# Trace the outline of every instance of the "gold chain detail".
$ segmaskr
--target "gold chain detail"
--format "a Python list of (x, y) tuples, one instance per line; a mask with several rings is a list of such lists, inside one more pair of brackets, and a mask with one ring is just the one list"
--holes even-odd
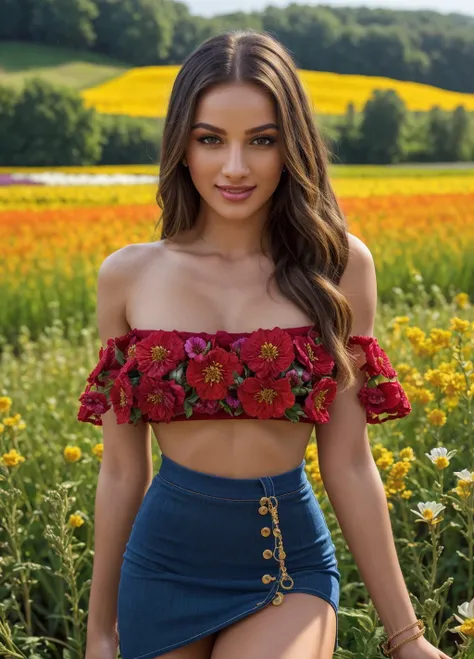
[[(273, 534), (275, 538), (275, 547), (273, 553), (274, 558), (280, 565), (281, 573), (280, 584), (283, 589), (288, 590), (294, 587), (294, 582), (291, 576), (289, 576), (285, 565), (286, 554), (284, 550), (282, 535), (279, 524), (278, 509), (278, 499), (274, 496), (269, 497), (263, 497), (259, 500), (261, 505), (266, 505), (271, 513), (273, 525)], [(284, 584), (289, 582), (289, 586)]]

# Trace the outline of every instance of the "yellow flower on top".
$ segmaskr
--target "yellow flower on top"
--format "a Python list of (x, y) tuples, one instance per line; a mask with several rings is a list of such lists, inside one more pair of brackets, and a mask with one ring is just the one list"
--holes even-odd
[(410, 327), (406, 329), (406, 336), (412, 345), (416, 346), (425, 340), (425, 336), (426, 336), (424, 331), (417, 327)]
[(4, 425), (8, 427), (14, 427), (16, 424), (17, 423), (15, 417), (5, 417), (3, 420)]
[(447, 379), (447, 375), (443, 371), (439, 369), (428, 369), (424, 375), (425, 380), (433, 386), (438, 387), (442, 387)]
[(12, 400), (10, 397), (6, 396), (1, 396), (0, 399), (0, 413), (4, 413), (9, 412), (10, 409), (12, 405)]
[(435, 397), (433, 393), (429, 390), (425, 388), (414, 388), (410, 390), (410, 394), (407, 393), (408, 397), (411, 402), (419, 402), (425, 405), (433, 401)]
[(451, 322), (450, 329), (461, 334), (467, 333), (470, 329), (470, 322), (457, 317), (452, 317)]
[(414, 461), (415, 459), (415, 455), (413, 449), (410, 447), (406, 447), (402, 449), (401, 449), (399, 453), (400, 458), (405, 461)]
[(375, 460), (377, 460), (383, 453), (386, 450), (382, 443), (378, 442), (372, 447), (371, 452), (374, 459)]
[(393, 320), (394, 323), (401, 324), (407, 324), (411, 321), (410, 320), (408, 316), (396, 316)]
[(394, 453), (386, 449), (384, 449), (379, 458), (375, 461), (378, 468), (384, 470), (388, 469), (392, 465), (394, 460), (393, 454)]
[(456, 396), (464, 392), (466, 385), (465, 379), (463, 373), (455, 373), (450, 376), (447, 376), (441, 388), (444, 394), (448, 396)]
[(464, 309), (468, 308), (468, 306), (470, 306), (469, 296), (466, 292), (462, 292), (458, 294), (457, 294), (453, 299), (459, 308)]
[(396, 370), (399, 376), (400, 377), (405, 380), (412, 374), (418, 371), (417, 370), (417, 369), (410, 364), (409, 364), (405, 362), (401, 362), (396, 365)]
[[(0, 423), (0, 434), (2, 434), (3, 433), (5, 428), (4, 424)], [(473, 386), (474, 388), (474, 385)]]
[(432, 343), (440, 349), (445, 348), (449, 348), (452, 335), (451, 331), (435, 328), (433, 328), (430, 333), (430, 338)]
[(455, 614), (454, 615), (457, 621), (462, 623), (449, 631), (457, 633), (462, 633), (468, 637), (474, 637), (474, 598), (467, 602), (467, 601), (457, 607), (458, 611), (462, 618)]
[(12, 449), (7, 453), (3, 454), (2, 458), (4, 463), (7, 467), (15, 467), (21, 463), (25, 462), (25, 458), (18, 453), (16, 449)]
[(92, 452), (98, 459), (100, 463), (102, 461), (103, 453), (103, 443), (98, 443), (92, 447)]
[(65, 459), (69, 462), (75, 462), (79, 460), (81, 458), (82, 454), (80, 447), (74, 446), (66, 446), (63, 453)]
[(74, 528), (78, 528), (84, 524), (84, 520), (82, 516), (77, 514), (71, 514), (69, 518), (69, 525)]
[(407, 489), (400, 493), (401, 498), (404, 499), (408, 500), (413, 494), (413, 491)]
[(436, 344), (429, 338), (418, 342), (413, 345), (413, 349), (416, 354), (423, 357), (432, 357), (437, 354), (440, 350), (442, 346)]
[(436, 426), (444, 426), (447, 420), (447, 417), (444, 411), (436, 408), (432, 410), (427, 414), (427, 419), (430, 424)]

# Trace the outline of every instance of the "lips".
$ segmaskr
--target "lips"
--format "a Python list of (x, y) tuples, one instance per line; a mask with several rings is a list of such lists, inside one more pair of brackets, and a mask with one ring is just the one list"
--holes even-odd
[(235, 187), (229, 186), (215, 186), (222, 190), (224, 190), (233, 193), (247, 192), (255, 188), (256, 186)]

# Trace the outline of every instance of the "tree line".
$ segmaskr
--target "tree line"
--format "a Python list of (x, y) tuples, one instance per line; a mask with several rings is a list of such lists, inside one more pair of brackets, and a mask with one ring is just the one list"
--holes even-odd
[(227, 29), (252, 28), (273, 34), (290, 50), (300, 68), (341, 73), (388, 77), (425, 83), (459, 92), (474, 92), (474, 18), (457, 14), (443, 15), (433, 11), (396, 11), (380, 9), (315, 6), (293, 3), (283, 8), (270, 5), (259, 11), (230, 13), (207, 18), (191, 14), (186, 3), (172, 0), (0, 0), (0, 39), (28, 41), (91, 51), (111, 56), (130, 65), (180, 64), (188, 53), (208, 37)]
[[(56, 166), (106, 164), (156, 164), (160, 161), (162, 121), (99, 114), (93, 108), (84, 108), (83, 99), (77, 91), (51, 83), (40, 78), (28, 78), (21, 91), (9, 86), (0, 86), (0, 166)], [(406, 162), (474, 161), (474, 113), (469, 113), (461, 106), (449, 113), (435, 106), (427, 113), (408, 112), (403, 101), (394, 90), (376, 90), (359, 114), (350, 103), (344, 116), (326, 117), (315, 119), (328, 146), (334, 163), (369, 164), (386, 164)]]

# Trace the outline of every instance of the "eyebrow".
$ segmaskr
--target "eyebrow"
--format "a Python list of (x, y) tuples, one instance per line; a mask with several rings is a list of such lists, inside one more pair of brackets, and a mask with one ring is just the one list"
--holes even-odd
[[(213, 131), (217, 133), (225, 135), (226, 131), (220, 128), (204, 122), (199, 122), (192, 126), (192, 130), (198, 128), (202, 128)], [(273, 123), (268, 123), (263, 125), (252, 128), (245, 131), (245, 134), (248, 135), (272, 128), (274, 129), (278, 129), (277, 124)]]

